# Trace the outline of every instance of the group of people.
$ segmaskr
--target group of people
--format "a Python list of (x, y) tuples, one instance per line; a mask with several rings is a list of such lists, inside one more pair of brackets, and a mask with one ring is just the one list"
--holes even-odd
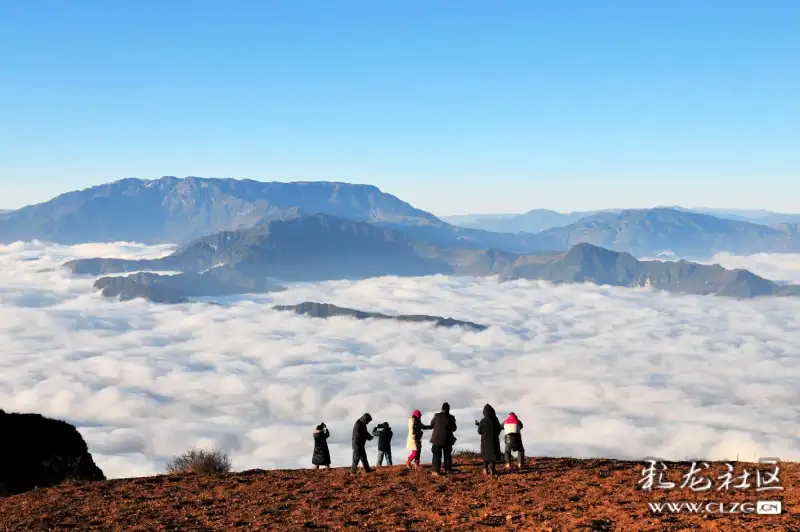
[[(422, 422), (422, 413), (415, 409), (408, 420), (407, 448), (411, 451), (405, 463), (406, 467), (415, 469), (420, 466), (423, 433), (426, 429), (431, 431), (432, 475), (441, 475), (443, 465), (445, 475), (452, 473), (452, 450), (457, 439), (454, 434), (457, 430), (456, 419), (450, 412), (450, 406), (446, 401), (427, 425)], [(496, 475), (496, 463), (504, 459), (506, 469), (511, 470), (513, 453), (518, 453), (517, 465), (521, 470), (524, 465), (524, 448), (521, 435), (523, 424), (513, 411), (501, 424), (493, 407), (487, 403), (483, 409), (483, 417), (480, 421), (476, 420), (477, 431), (481, 438), (481, 452), (484, 475)], [(373, 471), (369, 464), (366, 452), (366, 443), (374, 438), (378, 438), (378, 466), (382, 465), (385, 458), (387, 466), (392, 466), (391, 443), (393, 432), (388, 422), (379, 423), (370, 433), (367, 426), (372, 420), (370, 413), (365, 413), (354, 424), (352, 435), (352, 447), (353, 453), (351, 470), (355, 473), (360, 462), (367, 473)], [(312, 463), (316, 468), (323, 467), (330, 468), (331, 461), (327, 443), (330, 433), (325, 424), (321, 422), (314, 431), (314, 448)], [(505, 450), (501, 453), (500, 432), (505, 432)]]

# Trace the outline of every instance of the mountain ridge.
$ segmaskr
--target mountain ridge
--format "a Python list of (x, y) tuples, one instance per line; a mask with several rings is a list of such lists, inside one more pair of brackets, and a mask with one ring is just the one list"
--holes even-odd
[[(328, 181), (264, 182), (251, 180), (166, 176), (156, 180), (128, 178), (63, 194), (49, 201), (0, 215), (0, 242), (34, 239), (65, 244), (117, 241), (186, 244), (198, 238), (226, 231), (244, 230), (273, 221), (303, 218), (318, 214), (370, 224), (402, 233), (417, 243), (449, 248), (496, 249), (518, 254), (547, 251), (565, 251), (575, 244), (585, 242), (642, 257), (655, 256), (663, 252), (703, 260), (720, 251), (740, 254), (800, 252), (800, 235), (794, 221), (769, 225), (726, 219), (681, 208), (625, 209), (596, 212), (587, 216), (591, 211), (566, 214), (540, 209), (523, 214), (536, 220), (527, 228), (536, 229), (549, 217), (561, 217), (558, 223), (575, 220), (568, 224), (538, 232), (499, 232), (453, 225), (371, 185)], [(499, 217), (488, 222), (500, 224), (509, 220)]]
[[(162, 258), (139, 260), (93, 258), (69, 261), (63, 266), (78, 274), (101, 275), (148, 271), (182, 273), (167, 276), (150, 273), (137, 273), (123, 277), (100, 277), (94, 285), (110, 297), (146, 297), (160, 286), (165, 288), (156, 298), (163, 300), (229, 293), (251, 293), (278, 289), (269, 279), (278, 279), (283, 282), (300, 282), (348, 279), (354, 280), (391, 275), (408, 277), (435, 275), (498, 276), (501, 280), (524, 279), (543, 280), (555, 283), (576, 283), (589, 282), (602, 285), (655, 288), (673, 292), (738, 297), (755, 297), (769, 295), (797, 295), (798, 286), (782, 286), (743, 270), (728, 270), (718, 265), (703, 265), (685, 261), (643, 261), (626, 252), (618, 252), (587, 243), (574, 244), (568, 251), (519, 254), (493, 249), (450, 248), (415, 242), (400, 232), (366, 223), (316, 215), (285, 220), (275, 220), (250, 229), (219, 233), (198, 239)], [(211, 288), (205, 289), (205, 278), (211, 283)]]
[[(441, 216), (441, 220), (461, 227), (511, 233), (525, 232), (538, 233), (558, 227), (562, 227), (601, 213), (616, 213), (632, 209), (614, 208), (580, 211), (561, 212), (550, 209), (537, 208), (521, 213), (491, 214), (473, 214)], [(733, 209), (698, 207), (685, 207), (677, 205), (633, 209), (634, 210), (645, 210), (663, 208), (668, 208), (690, 213), (705, 214), (722, 219), (747, 222), (752, 224), (772, 226), (777, 224), (800, 223), (800, 214), (775, 212), (762, 209)]]
[(349, 317), (361, 320), (369, 319), (392, 320), (403, 322), (429, 322), (438, 327), (463, 327), (478, 331), (487, 330), (488, 326), (472, 322), (453, 319), (439, 316), (425, 315), (391, 315), (375, 312), (369, 312), (338, 306), (332, 304), (306, 301), (295, 305), (279, 305), (273, 306), (273, 310), (294, 312), (298, 314), (318, 318), (326, 319), (330, 317)]
[(772, 227), (733, 220), (724, 220), (708, 214), (693, 213), (678, 209), (662, 207), (653, 209), (628, 209), (615, 213), (602, 212), (580, 220), (569, 225), (548, 230), (538, 234), (544, 245), (555, 248), (571, 246), (578, 243), (589, 243), (617, 251), (623, 251), (639, 256), (651, 256), (668, 251), (683, 257), (707, 258), (718, 252), (726, 252), (745, 255), (756, 253), (774, 252), (779, 253), (800, 252), (800, 238), (790, 231)]

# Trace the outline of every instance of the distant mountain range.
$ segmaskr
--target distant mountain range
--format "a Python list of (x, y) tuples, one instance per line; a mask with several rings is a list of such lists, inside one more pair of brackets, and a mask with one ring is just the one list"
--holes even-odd
[[(537, 233), (558, 227), (565, 226), (602, 213), (619, 213), (626, 209), (607, 209), (591, 211), (578, 211), (563, 213), (546, 209), (535, 209), (525, 213), (517, 214), (483, 214), (448, 216), (440, 218), (445, 222), (467, 228), (510, 233), (514, 234), (520, 232)], [(800, 214), (779, 213), (763, 210), (747, 210), (704, 208), (686, 208), (678, 206), (660, 207), (698, 214), (707, 214), (723, 219), (740, 221), (763, 225), (774, 225), (786, 223), (800, 223)]]
[(325, 303), (309, 302), (305, 302), (295, 305), (278, 305), (272, 308), (282, 311), (292, 311), (296, 313), (316, 318), (325, 318), (341, 316), (355, 318), (360, 320), (369, 319), (395, 320), (397, 321), (418, 323), (423, 322), (430, 322), (439, 327), (463, 327), (478, 331), (486, 330), (488, 326), (466, 321), (427, 315), (401, 315), (393, 316), (372, 312), (366, 312)]
[[(699, 207), (691, 209), (683, 209), (688, 211), (712, 215), (722, 218), (766, 225), (774, 225), (786, 223), (800, 223), (800, 214), (794, 213), (779, 213), (770, 211), (762, 210), (728, 209), (708, 208)], [(674, 208), (682, 209), (679, 206)]]
[(551, 229), (538, 234), (542, 246), (553, 249), (562, 249), (578, 243), (589, 243), (617, 251), (625, 251), (641, 257), (654, 256), (663, 252), (670, 252), (680, 257), (707, 258), (718, 252), (726, 251), (737, 254), (800, 252), (800, 237), (790, 226), (768, 226), (718, 218), (710, 215), (669, 208), (656, 208), (643, 210), (625, 210), (614, 213), (600, 213), (584, 218), (570, 225)]
[(307, 218), (317, 214), (355, 222), (365, 222), (376, 228), (394, 231), (417, 244), (477, 250), (492, 249), (521, 254), (543, 251), (565, 251), (578, 243), (589, 243), (642, 257), (652, 257), (664, 252), (704, 260), (721, 251), (745, 254), (764, 252), (800, 252), (800, 234), (790, 215), (750, 211), (732, 212), (729, 216), (752, 217), (767, 221), (772, 216), (789, 218), (786, 223), (769, 226), (719, 217), (681, 208), (668, 208), (562, 213), (540, 209), (511, 218), (495, 218), (487, 214), (480, 223), (484, 228), (458, 227), (436, 217), (370, 185), (327, 182), (307, 182), (285, 183), (227, 179), (163, 177), (157, 180), (126, 179), (61, 195), (50, 201), (0, 215), (0, 243), (35, 239), (66, 244), (123, 241), (185, 244), (206, 236), (263, 226), (271, 222)]
[(536, 209), (520, 214), (484, 214), (453, 216), (442, 217), (443, 221), (462, 227), (515, 234), (520, 232), (529, 233), (538, 233), (549, 229), (574, 223), (584, 218), (603, 212), (619, 212), (619, 210), (595, 211), (579, 211), (564, 213), (546, 209)]
[[(686, 262), (640, 261), (631, 255), (583, 243), (575, 244), (566, 252), (544, 252), (520, 254), (496, 250), (442, 247), (414, 241), (401, 231), (318, 214), (304, 217), (266, 222), (249, 229), (220, 233), (198, 239), (163, 258), (142, 260), (106, 258), (80, 259), (65, 264), (73, 273), (95, 275), (137, 272), (124, 277), (101, 277), (94, 285), (106, 295), (128, 299), (141, 297), (160, 302), (182, 302), (191, 297), (260, 292), (281, 289), (281, 282), (316, 281), (339, 279), (361, 279), (380, 276), (420, 276), (436, 274), (480, 276), (496, 275), (503, 279), (537, 279), (560, 283), (590, 282), (603, 285), (639, 287), (646, 286), (673, 292), (741, 297), (800, 294), (797, 286), (781, 286), (744, 270), (727, 270), (717, 265), (709, 266)], [(177, 272), (173, 275), (160, 275), (146, 272)]]

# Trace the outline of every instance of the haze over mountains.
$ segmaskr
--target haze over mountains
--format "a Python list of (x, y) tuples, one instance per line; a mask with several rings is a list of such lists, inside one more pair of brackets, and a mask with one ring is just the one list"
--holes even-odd
[[(512, 233), (525, 232), (536, 233), (571, 224), (583, 219), (603, 213), (619, 213), (625, 209), (608, 209), (589, 211), (559, 212), (547, 209), (535, 209), (521, 214), (470, 214), (441, 217), (443, 221), (462, 227)], [(685, 212), (711, 215), (723, 219), (740, 221), (763, 225), (775, 225), (800, 222), (800, 214), (779, 213), (763, 210), (725, 209), (699, 207), (695, 208), (686, 208), (678, 206), (660, 207), (661, 208), (680, 210)]]
[[(163, 177), (157, 180), (126, 179), (61, 195), (47, 202), (26, 207), (0, 215), (0, 243), (34, 239), (64, 244), (123, 241), (185, 244), (197, 238), (218, 232), (249, 228), (266, 222), (319, 214), (372, 224), (400, 231), (417, 242), (449, 247), (501, 250), (516, 253), (539, 251), (566, 251), (574, 244), (585, 242), (640, 256), (652, 256), (668, 251), (680, 256), (707, 257), (720, 250), (745, 254), (764, 252), (792, 252), (800, 250), (800, 240), (795, 223), (800, 219), (800, 215), (784, 215), (759, 211), (738, 211), (721, 217), (683, 208), (668, 208), (562, 213), (540, 209), (509, 218), (484, 218), (478, 224), (460, 219), (461, 224), (482, 226), (477, 228), (455, 226), (371, 185), (325, 182), (305, 182), (287, 183), (228, 179)], [(732, 217), (759, 219), (759, 223), (729, 219)], [(777, 220), (785, 223), (766, 227), (764, 223)]]
[(637, 256), (653, 256), (667, 251), (682, 257), (704, 258), (716, 252), (725, 251), (743, 255), (762, 252), (781, 253), (800, 251), (800, 241), (797, 234), (788, 227), (771, 227), (739, 221), (722, 219), (710, 215), (685, 211), (672, 208), (655, 208), (643, 210), (625, 210), (615, 213), (599, 213), (563, 227), (553, 228), (538, 234), (544, 246), (561, 248), (580, 243), (590, 243), (610, 249), (629, 252)]
[(0, 241), (37, 240), (68, 243), (128, 241), (183, 244), (174, 254), (158, 259), (135, 262), (103, 257), (68, 263), (74, 273), (96, 275), (128, 273), (126, 277), (104, 277), (94, 283), (106, 296), (130, 299), (141, 297), (157, 302), (183, 302), (189, 298), (282, 290), (281, 282), (301, 282), (386, 276), (463, 275), (546, 280), (557, 283), (584, 282), (622, 286), (647, 286), (670, 291), (743, 297), (796, 294), (795, 286), (784, 287), (742, 270), (732, 271), (713, 266), (679, 262), (657, 262), (636, 260), (668, 252), (681, 257), (705, 258), (722, 251), (738, 254), (800, 252), (800, 233), (792, 223), (771, 226), (721, 218), (681, 208), (664, 208), (561, 214), (550, 211), (533, 211), (524, 215), (532, 226), (574, 219), (571, 223), (534, 233), (506, 233), (453, 226), (373, 186), (326, 182), (268, 183), (248, 180), (164, 177), (156, 180), (127, 179), (62, 195), (44, 203), (20, 209), (0, 216)]

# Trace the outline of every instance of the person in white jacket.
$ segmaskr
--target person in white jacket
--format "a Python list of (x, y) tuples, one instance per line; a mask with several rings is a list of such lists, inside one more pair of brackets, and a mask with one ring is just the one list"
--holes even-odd
[(407, 447), (411, 452), (406, 461), (405, 466), (411, 468), (418, 468), (420, 464), (422, 443), (423, 430), (430, 429), (431, 427), (422, 423), (421, 418), (421, 412), (418, 410), (414, 410), (408, 421), (408, 430)]

